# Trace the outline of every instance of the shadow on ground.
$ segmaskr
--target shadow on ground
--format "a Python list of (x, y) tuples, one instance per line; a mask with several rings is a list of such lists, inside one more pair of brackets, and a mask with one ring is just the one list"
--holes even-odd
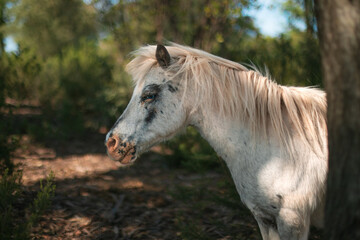
[[(219, 172), (213, 172), (202, 174), (190, 173), (180, 169), (176, 170), (169, 170), (157, 154), (147, 154), (136, 164), (130, 168), (123, 168), (101, 173), (94, 173), (87, 176), (61, 179), (57, 178), (56, 184), (57, 188), (52, 207), (43, 218), (39, 225), (33, 230), (33, 237), (40, 238), (62, 239), (66, 238), (89, 239), (260, 239), (256, 225), (249, 213), (241, 204), (239, 200), (230, 198), (233, 193), (232, 187)], [(39, 183), (34, 183), (29, 188), (36, 188)]]

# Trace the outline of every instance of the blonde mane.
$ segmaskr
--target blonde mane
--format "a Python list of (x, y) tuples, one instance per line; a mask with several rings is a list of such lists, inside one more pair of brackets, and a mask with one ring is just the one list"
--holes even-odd
[[(289, 87), (279, 85), (256, 71), (251, 70), (240, 64), (215, 56), (203, 51), (175, 44), (166, 47), (172, 58), (171, 64), (166, 71), (171, 79), (180, 78), (186, 93), (190, 89), (196, 99), (191, 99), (194, 104), (194, 110), (201, 108), (207, 111), (216, 111), (219, 115), (236, 119), (247, 124), (254, 136), (268, 135), (270, 128), (275, 133), (287, 151), (291, 153), (295, 150), (292, 141), (293, 137), (297, 134), (316, 154), (323, 154), (327, 144), (322, 140), (324, 129), (326, 133), (326, 110), (327, 106), (325, 93), (318, 89), (307, 87)], [(127, 66), (127, 70), (132, 76), (136, 84), (143, 81), (145, 76), (157, 63), (155, 56), (156, 46), (145, 46), (133, 52), (134, 58)]]

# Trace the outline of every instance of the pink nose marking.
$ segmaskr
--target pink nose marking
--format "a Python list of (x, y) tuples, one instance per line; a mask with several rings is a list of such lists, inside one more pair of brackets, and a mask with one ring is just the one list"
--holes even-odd
[(127, 142), (123, 142), (118, 136), (114, 135), (110, 137), (106, 143), (106, 148), (107, 146), (109, 156), (114, 160), (119, 161), (124, 164), (127, 164), (134, 161), (136, 158), (136, 148), (134, 144)]
[(118, 147), (120, 142), (121, 142), (119, 138), (117, 136), (113, 136), (109, 138), (106, 144), (109, 154), (113, 155), (114, 151), (115, 153)]

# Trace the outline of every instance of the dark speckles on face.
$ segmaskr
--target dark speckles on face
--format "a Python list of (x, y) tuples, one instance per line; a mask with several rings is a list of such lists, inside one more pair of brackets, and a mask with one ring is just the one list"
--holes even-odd
[(161, 88), (161, 86), (157, 84), (151, 84), (147, 85), (145, 88), (144, 86), (143, 93), (149, 92), (153, 93), (157, 93), (160, 92)]
[(168, 84), (168, 90), (173, 93), (177, 91), (177, 87), (175, 87), (170, 84)]
[[(129, 136), (127, 139), (128, 142), (132, 142), (134, 138), (133, 136)], [(136, 147), (136, 146), (135, 145), (135, 147)]]
[(145, 121), (148, 125), (149, 124), (153, 121), (156, 116), (157, 112), (156, 109), (153, 109), (149, 110), (145, 119)]
[(170, 80), (167, 84), (168, 90), (172, 93), (174, 93), (178, 91), (179, 90), (177, 86), (174, 86), (173, 82), (171, 81)]

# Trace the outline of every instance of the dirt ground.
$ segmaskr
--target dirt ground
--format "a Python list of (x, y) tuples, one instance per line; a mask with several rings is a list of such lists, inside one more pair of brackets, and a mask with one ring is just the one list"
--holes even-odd
[[(25, 192), (32, 196), (39, 188), (39, 181), (49, 175), (52, 170), (55, 174), (56, 191), (51, 206), (42, 217), (38, 225), (34, 227), (31, 235), (33, 239), (169, 239), (216, 239), (220, 240), (237, 239), (261, 239), (257, 225), (250, 213), (242, 204), (231, 179), (225, 168), (200, 173), (180, 168), (169, 167), (167, 160), (157, 146), (148, 153), (142, 156), (133, 166), (123, 168), (106, 156), (103, 143), (105, 135), (103, 130), (101, 133), (90, 133), (81, 139), (73, 139), (67, 142), (61, 141), (37, 142), (27, 135), (21, 135), (20, 146), (16, 151), (14, 160), (23, 171), (23, 183), (25, 187)], [(29, 113), (22, 111), (15, 113), (20, 118), (28, 117)], [(30, 122), (40, 113), (32, 109)], [(319, 233), (315, 232), (310, 239), (321, 239)]]
[[(32, 143), (31, 138), (24, 136), (21, 142), (22, 147), (16, 151), (15, 163), (20, 163), (23, 174), (23, 183), (29, 191), (39, 189), (39, 180), (45, 178), (52, 170), (55, 174), (56, 194), (52, 201), (52, 206), (33, 230), (32, 237), (36, 239), (260, 239), (256, 225), (253, 219), (243, 207), (235, 212), (232, 205), (239, 205), (232, 199), (227, 200), (225, 195), (230, 191), (233, 186), (228, 186), (226, 176), (220, 172), (214, 171), (201, 174), (189, 172), (183, 169), (168, 169), (164, 157), (157, 153), (158, 148), (142, 157), (131, 167), (122, 168), (106, 156), (101, 136), (94, 136), (87, 142), (76, 142), (63, 146), (57, 146), (57, 150)], [(213, 196), (219, 194), (218, 198)]]
[[(16, 163), (20, 163), (23, 170), (23, 183), (29, 191), (39, 189), (39, 179), (44, 179), (52, 170), (55, 174), (56, 192), (51, 207), (42, 218), (40, 222), (33, 230), (32, 235), (33, 239), (224, 239), (261, 239), (256, 223), (248, 211), (241, 203), (236, 195), (236, 191), (225, 171), (211, 171), (201, 174), (182, 169), (169, 168), (164, 157), (159, 153), (157, 148), (140, 158), (133, 166), (122, 168), (106, 156), (102, 143), (102, 135), (90, 137), (87, 142), (77, 141), (62, 146), (58, 145), (58, 150), (34, 144), (26, 135), (22, 140), (23, 149), (18, 149), (16, 153)], [(311, 239), (320, 239), (317, 233)]]

